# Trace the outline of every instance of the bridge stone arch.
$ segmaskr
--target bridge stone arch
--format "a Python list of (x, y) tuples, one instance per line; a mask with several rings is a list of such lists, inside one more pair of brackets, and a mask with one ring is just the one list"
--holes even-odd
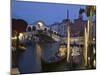
[(32, 30), (32, 28), (29, 24), (26, 29), (26, 32), (31, 32)]

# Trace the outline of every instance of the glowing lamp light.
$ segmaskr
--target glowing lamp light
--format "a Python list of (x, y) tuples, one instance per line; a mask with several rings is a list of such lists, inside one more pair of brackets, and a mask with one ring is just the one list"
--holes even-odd
[(39, 27), (43, 27), (43, 23), (42, 22), (38, 22)]
[(93, 38), (93, 40), (94, 42), (95, 38)]
[(17, 36), (13, 37), (12, 36), (12, 40), (16, 40), (17, 38)]
[(96, 66), (96, 60), (94, 58), (93, 65), (95, 68)]
[(19, 39), (22, 40), (23, 34), (24, 33), (19, 33)]
[(93, 50), (94, 55), (96, 52), (94, 47)]
[(89, 62), (90, 61), (90, 57), (88, 57)]

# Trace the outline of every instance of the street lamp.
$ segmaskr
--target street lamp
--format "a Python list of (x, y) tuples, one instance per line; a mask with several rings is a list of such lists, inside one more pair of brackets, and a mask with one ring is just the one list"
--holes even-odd
[(18, 35), (19, 40), (22, 40), (23, 36), (23, 33), (19, 33), (19, 37)]

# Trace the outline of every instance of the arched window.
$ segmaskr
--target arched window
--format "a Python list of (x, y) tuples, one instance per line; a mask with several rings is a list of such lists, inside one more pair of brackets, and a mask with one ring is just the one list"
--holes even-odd
[(47, 28), (44, 28), (44, 31), (47, 31)]
[(31, 27), (29, 26), (27, 29), (27, 31), (31, 32), (29, 31), (31, 31)]
[(36, 27), (34, 25), (32, 28), (32, 31), (35, 31), (36, 29)]

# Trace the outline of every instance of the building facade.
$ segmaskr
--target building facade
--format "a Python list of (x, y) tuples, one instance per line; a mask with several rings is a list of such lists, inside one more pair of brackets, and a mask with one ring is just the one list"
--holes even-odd
[[(57, 22), (49, 26), (52, 30), (55, 30), (56, 32), (58, 32), (59, 35), (61, 35), (62, 37), (67, 37), (67, 26), (68, 26), (68, 22), (70, 27), (70, 35), (71, 35), (71, 37), (78, 37), (78, 36), (84, 36), (84, 26), (86, 25), (86, 28), (88, 24), (88, 21), (87, 20), (84, 20), (81, 18), (79, 17), (78, 19), (75, 19), (73, 23), (70, 21), (70, 19), (69, 19), (69, 22), (68, 19), (65, 19), (60, 22)], [(94, 20), (93, 22), (92, 25), (93, 26), (92, 29), (94, 30), (92, 32), (94, 34), (92, 35), (94, 37), (96, 36), (96, 22)], [(69, 23), (70, 22), (70, 23)]]

